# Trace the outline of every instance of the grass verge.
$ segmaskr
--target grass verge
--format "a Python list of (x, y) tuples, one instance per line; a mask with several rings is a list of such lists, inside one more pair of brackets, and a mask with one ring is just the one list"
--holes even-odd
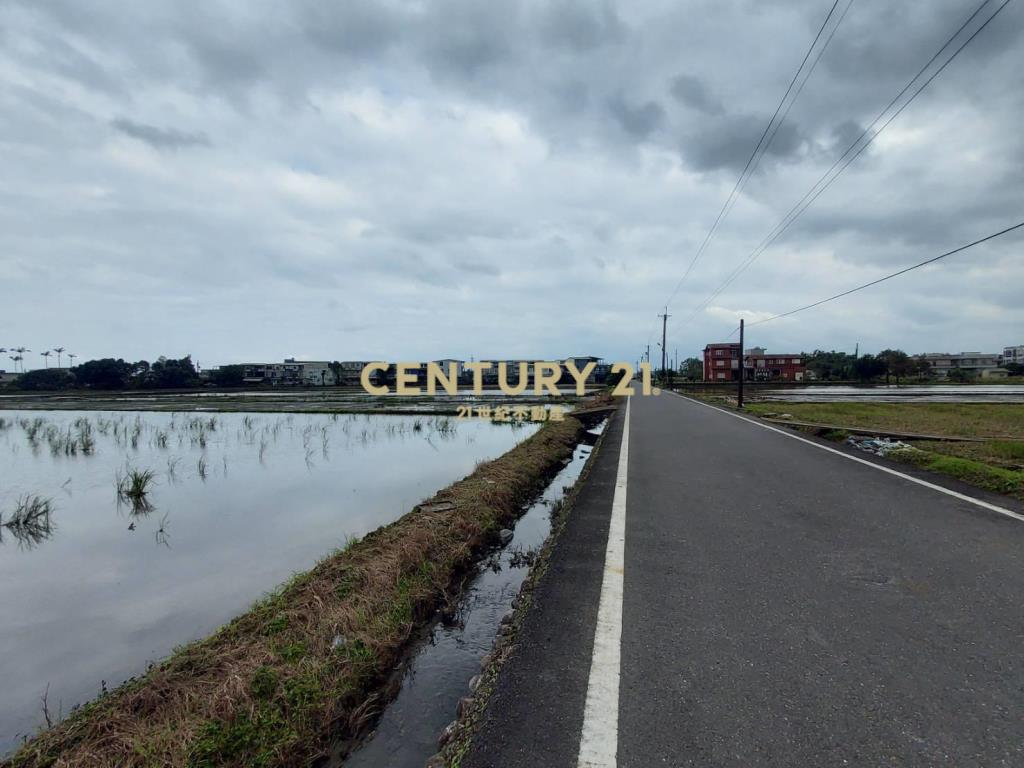
[(931, 435), (975, 437), (991, 436), (1024, 437), (1024, 405), (1006, 403), (812, 403), (765, 402), (747, 404), (746, 409), (752, 414), (762, 416), (785, 413), (797, 420), (851, 427)]
[(1024, 471), (996, 466), (976, 460), (918, 448), (919, 443), (912, 449), (890, 452), (888, 456), (923, 468), (949, 476), (983, 489), (1013, 496), (1024, 501)]
[[(858, 428), (911, 433), (969, 437), (1004, 434), (1021, 435), (1022, 439), (993, 440), (981, 442), (907, 441), (914, 449), (889, 452), (888, 457), (934, 472), (949, 476), (979, 488), (1024, 499), (1024, 405), (996, 403), (939, 404), (935, 403), (756, 403), (747, 408), (751, 413), (761, 416), (783, 412), (791, 415), (794, 420), (833, 424)], [(844, 442), (849, 435), (842, 429), (796, 428), (836, 442)]]
[(414, 633), (448, 597), (450, 587), (496, 534), (569, 458), (584, 429), (579, 420), (570, 417), (550, 423), (505, 455), (484, 465), (399, 520), (328, 556), (311, 570), (297, 576), (210, 637), (183, 647), (145, 674), (77, 710), (64, 721), (34, 737), (0, 765), (6, 768), (97, 768), (109, 766), (192, 768), (306, 766), (325, 753), (331, 739), (357, 732), (372, 717), (377, 690), (400, 659)]

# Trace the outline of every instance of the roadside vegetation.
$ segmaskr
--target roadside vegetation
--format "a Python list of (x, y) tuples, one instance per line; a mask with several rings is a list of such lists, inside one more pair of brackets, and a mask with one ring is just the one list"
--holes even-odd
[[(311, 570), (296, 577), (210, 637), (183, 647), (146, 673), (73, 712), (66, 720), (37, 735), (0, 765), (6, 768), (137, 766), (211, 767), (216, 766), (307, 766), (324, 754), (331, 741), (359, 734), (380, 707), (382, 686), (419, 628), (452, 600), (461, 576), (563, 464), (584, 432), (582, 423), (571, 417), (549, 423), (502, 457), (478, 466), (475, 471), (396, 521), (326, 557)], [(126, 477), (126, 491), (149, 486)]]
[(812, 431), (822, 437), (839, 442), (846, 440), (849, 434), (843, 427), (940, 436), (975, 438), (985, 437), (998, 438), (981, 442), (913, 440), (908, 442), (912, 449), (889, 452), (888, 457), (952, 477), (990, 491), (1011, 495), (1024, 500), (1024, 405), (1001, 403), (784, 403), (752, 403), (747, 409), (751, 414), (768, 417), (788, 417), (793, 420), (832, 426)]
[[(1024, 501), (1024, 458), (1011, 468), (992, 463), (990, 459), (981, 460), (954, 455), (964, 444), (930, 443), (915, 443), (912, 449), (890, 452), (889, 456), (929, 470), (950, 476), (975, 486), (991, 491), (1010, 495)], [(1024, 442), (1010, 444), (1024, 454)]]
[(1010, 440), (1024, 440), (1024, 405), (1001, 403), (811, 403), (765, 402), (748, 404), (745, 409), (755, 415), (763, 416), (789, 414), (795, 420), (846, 427), (864, 428), (900, 432), (946, 436), (979, 437), (1004, 437)]

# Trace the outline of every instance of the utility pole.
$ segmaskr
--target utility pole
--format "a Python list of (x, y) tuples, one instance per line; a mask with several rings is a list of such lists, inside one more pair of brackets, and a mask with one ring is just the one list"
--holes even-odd
[(738, 409), (743, 410), (744, 388), (744, 360), (743, 356), (744, 352), (744, 320), (740, 318), (739, 335), (740, 342), (738, 393)]
[(650, 361), (650, 345), (649, 342), (646, 346), (645, 359), (645, 361), (649, 363)]
[(670, 316), (667, 312), (667, 305), (663, 314), (659, 315), (663, 321), (663, 330), (661, 348), (662, 353), (661, 356), (661, 374), (664, 378), (666, 374), (666, 356), (667, 352), (666, 347), (667, 320)]

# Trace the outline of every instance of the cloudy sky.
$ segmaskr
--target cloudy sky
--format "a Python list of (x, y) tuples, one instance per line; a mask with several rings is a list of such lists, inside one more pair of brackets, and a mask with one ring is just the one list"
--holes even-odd
[[(192, 356), (203, 365), (289, 356), (342, 359), (596, 355), (631, 361), (660, 334), (659, 313), (703, 240), (830, 7), (828, 0), (426, 1), (262, 2), (82, 2), (78, 0), (2, 0), (0, 21), (0, 346), (67, 347), (82, 356)], [(835, 293), (1024, 220), (1023, 2), (1012, 2), (750, 269), (699, 312), (701, 304), (977, 6), (977, 0), (855, 0), (737, 203), (670, 303), (669, 348), (683, 357), (727, 336), (740, 316), (755, 320)], [(747, 341), (779, 351), (897, 346), (912, 351), (994, 350), (1024, 342), (1024, 237), (1016, 233), (823, 308), (752, 328)]]

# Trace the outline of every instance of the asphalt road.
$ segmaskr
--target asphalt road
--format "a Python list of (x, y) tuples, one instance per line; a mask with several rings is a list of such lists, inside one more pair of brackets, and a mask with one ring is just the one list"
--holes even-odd
[[(665, 396), (631, 399), (617, 756), (609, 764), (632, 768), (656, 766), (1022, 766), (1024, 757), (1024, 523), (681, 398)], [(465, 767), (576, 766), (623, 420), (620, 410), (538, 589), (515, 654), (503, 670)], [(998, 504), (1021, 512), (1021, 506), (998, 498)]]

